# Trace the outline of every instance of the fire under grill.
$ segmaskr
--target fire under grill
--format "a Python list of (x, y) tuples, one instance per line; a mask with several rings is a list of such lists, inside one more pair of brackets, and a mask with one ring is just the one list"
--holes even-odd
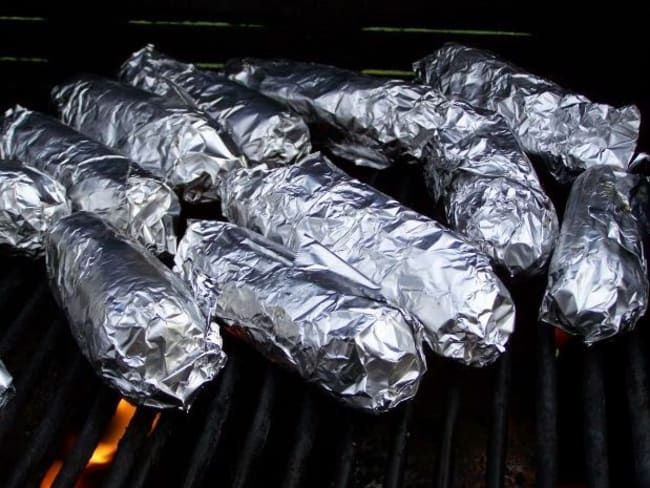
[[(81, 356), (47, 288), (42, 262), (31, 262), (18, 258), (3, 258), (0, 305), (4, 317), (0, 337), (0, 354), (14, 373), (17, 395), (0, 413), (0, 484), (5, 487), (48, 486), (58, 487), (230, 486), (416, 487), (487, 486), (650, 486), (650, 426), (646, 357), (649, 345), (644, 323), (631, 335), (588, 349), (554, 334), (553, 328), (537, 326), (535, 317), (544, 284), (541, 278), (522, 289), (511, 283), (518, 309), (517, 330), (508, 351), (495, 365), (481, 370), (469, 369), (429, 356), (429, 371), (416, 399), (383, 416), (369, 416), (346, 409), (292, 375), (267, 364), (255, 351), (226, 338), (227, 368), (201, 394), (188, 415), (139, 407), (128, 423), (111, 462), (93, 464), (94, 454), (115, 414), (119, 396), (101, 383)], [(344, 167), (419, 210), (428, 203), (415, 169), (400, 177), (390, 171), (381, 173)], [(186, 217), (198, 216), (197, 208), (185, 208)]]
[[(650, 486), (650, 410), (647, 359), (650, 346), (647, 318), (642, 319), (632, 334), (589, 348), (536, 323), (546, 277), (521, 282), (505, 280), (517, 306), (517, 326), (506, 353), (492, 366), (482, 369), (466, 368), (428, 355), (428, 370), (415, 399), (382, 416), (368, 416), (342, 406), (294, 376), (269, 363), (251, 349), (226, 336), (227, 367), (201, 393), (188, 414), (130, 407), (100, 381), (82, 356), (48, 290), (43, 262), (0, 256), (0, 356), (13, 374), (17, 394), (0, 413), (0, 487), (210, 487), (465, 487), (565, 487)], [(0, 65), (7, 70), (0, 82), (1, 110), (17, 102), (46, 112), (48, 88), (77, 72), (88, 71), (110, 75), (129, 52), (149, 41), (182, 58), (193, 56), (206, 67), (220, 68), (222, 60), (235, 55), (282, 56), (314, 60), (391, 76), (407, 75), (408, 63), (450, 38), (490, 48), (566, 84), (582, 88), (591, 95), (643, 97), (645, 87), (641, 77), (621, 79), (614, 69), (594, 75), (586, 68), (600, 59), (603, 41), (613, 46), (614, 39), (579, 38), (583, 51), (577, 60), (557, 30), (538, 36), (506, 24), (495, 36), (475, 31), (396, 28), (392, 23), (419, 24), (423, 15), (409, 3), (399, 15), (379, 1), (369, 13), (340, 16), (350, 8), (347, 2), (332, 2), (339, 7), (318, 8), (319, 21), (308, 25), (302, 13), (257, 6), (257, 16), (230, 6), (228, 22), (184, 22), (167, 19), (142, 20), (151, 12), (136, 7), (128, 19), (111, 14), (101, 22), (78, 24), (71, 13), (12, 10), (0, 20)], [(419, 167), (395, 168), (377, 172), (338, 162), (349, 174), (371, 184), (425, 215), (440, 218), (425, 190)], [(219, 218), (217, 206), (184, 207), (181, 231), (188, 218)], [(183, 15), (215, 13), (198, 0), (186, 4)], [(482, 22), (502, 26), (501, 11), (477, 11)], [(561, 213), (567, 195), (549, 185), (545, 187)], [(624, 67), (636, 54), (622, 48), (610, 60)], [(326, 24), (335, 20), (344, 34), (334, 37)], [(179, 7), (165, 1), (164, 15), (176, 15)], [(459, 17), (437, 10), (436, 17), (456, 22)], [(631, 99), (649, 114), (646, 98)], [(643, 127), (639, 148), (648, 140)]]

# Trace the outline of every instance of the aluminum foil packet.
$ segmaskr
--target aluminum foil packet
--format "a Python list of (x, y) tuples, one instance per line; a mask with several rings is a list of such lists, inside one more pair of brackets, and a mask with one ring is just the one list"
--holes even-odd
[(453, 43), (448, 43), (432, 54), (414, 63), (414, 69), (420, 79), (450, 97), (465, 101), (475, 106), (495, 111), (502, 115), (516, 134), (527, 152), (541, 157), (545, 162), (549, 171), (558, 182), (569, 183), (581, 172), (590, 167), (603, 164), (626, 168), (634, 153), (639, 133), (640, 113), (636, 106), (628, 106), (617, 108), (603, 104), (594, 103), (585, 97), (571, 92), (552, 82), (527, 72), (489, 52)]
[(409, 313), (425, 327), (425, 339), (436, 353), (472, 366), (484, 366), (494, 361), (504, 349), (514, 325), (514, 307), (510, 294), (494, 272), (487, 257), (454, 232), (432, 220), (409, 209), (371, 187), (350, 177), (317, 153), (292, 166), (273, 169), (259, 167), (234, 171), (227, 176), (219, 187), (223, 212), (229, 220), (256, 231), (297, 252), (304, 246), (306, 236), (318, 242), (381, 287), (381, 292), (392, 304)]
[(0, 410), (9, 402), (15, 392), (15, 388), (13, 384), (13, 379), (11, 375), (6, 368), (3, 362), (0, 359)]
[(234, 142), (251, 163), (264, 163), (274, 166), (288, 164), (310, 153), (311, 149), (309, 129), (301, 117), (287, 109), (282, 105), (215, 72), (200, 70), (192, 64), (180, 62), (157, 51), (153, 45), (148, 45), (135, 53), (122, 65), (121, 78), (127, 83), (162, 96), (174, 95), (180, 90), (186, 95), (201, 109), (227, 129)]
[(201, 385), (213, 379), (226, 362), (219, 330), (211, 327), (184, 282), (144, 248), (95, 215), (87, 212), (77, 212), (57, 222), (46, 238), (46, 261), (50, 286), (57, 301), (66, 314), (73, 335), (83, 353), (103, 380), (132, 402), (153, 407), (188, 409)]
[(170, 185), (183, 191), (183, 199), (192, 202), (210, 201), (215, 198), (215, 186), (223, 173), (246, 164), (227, 132), (204, 113), (187, 105), (179, 98), (161, 97), (124, 84), (94, 76), (84, 75), (62, 86), (53, 89), (52, 96), (59, 108), (62, 120), (76, 130), (111, 147)]
[(474, 112), (454, 112), (458, 119), (445, 122), (452, 130), (439, 130), (425, 147), (423, 157), (426, 182), (435, 199), (443, 203), (447, 221), (452, 228), (464, 236), (492, 259), (495, 264), (507, 271), (510, 276), (536, 274), (544, 270), (558, 237), (559, 225), (554, 205), (543, 190), (533, 167), (501, 117), (480, 115)]
[(341, 149), (356, 137), (365, 152), (371, 148), (381, 156), (369, 166), (381, 167), (404, 155), (425, 161), (427, 183), (435, 198), (443, 203), (449, 225), (465, 236), (511, 275), (539, 273), (546, 264), (558, 233), (558, 224), (555, 209), (543, 190), (534, 169), (511, 130), (502, 118), (491, 112), (477, 111), (466, 104), (447, 99), (427, 86), (414, 84), (399, 80), (384, 80), (333, 67), (284, 61), (265, 61), (247, 59), (226, 65), (234, 79), (288, 105), (309, 119), (331, 125), (346, 133), (346, 142), (332, 146), (333, 152), (362, 164), (362, 159), (353, 155), (356, 149), (347, 154)]
[(225, 323), (228, 331), (248, 342), (270, 360), (298, 373), (305, 379), (318, 385), (347, 404), (377, 413), (385, 411), (414, 396), (426, 367), (421, 348), (421, 329), (413, 327), (399, 310), (371, 298), (377, 294), (376, 287), (356, 271), (316, 243), (302, 249), (298, 256), (258, 234), (229, 223), (200, 221), (191, 224), (179, 245), (175, 268), (192, 287), (206, 314)]
[(398, 158), (420, 159), (424, 145), (437, 125), (435, 119), (439, 118), (436, 109), (427, 114), (422, 108), (437, 105), (440, 97), (424, 86), (418, 86), (399, 80), (386, 80), (331, 66), (285, 60), (265, 60), (252, 58), (230, 60), (224, 69), (230, 78), (275, 100), (286, 105), (302, 116), (310, 124), (327, 127), (332, 130), (327, 144), (334, 153), (359, 165), (382, 169), (392, 165)]
[(149, 249), (157, 253), (175, 253), (176, 243), (174, 225), (180, 214), (180, 204), (173, 190), (131, 161), (100, 143), (84, 136), (53, 118), (40, 113), (18, 107), (6, 112), (4, 119), (0, 122), (0, 150), (6, 157), (18, 159), (48, 174), (65, 186), (69, 200), (74, 209), (94, 212), (122, 231), (136, 238)]
[(57, 221), (71, 212), (65, 189), (62, 185), (45, 173), (16, 161), (0, 159), (0, 246), (8, 248), (10, 252), (36, 258), (41, 257), (44, 252), (44, 242), (46, 234)]
[(587, 170), (576, 179), (570, 193), (558, 243), (550, 263), (548, 284), (539, 315), (540, 321), (560, 328), (569, 333), (581, 336), (588, 345), (632, 329), (647, 309), (649, 288), (643, 242), (647, 234), (648, 182), (645, 178), (618, 170), (610, 166), (597, 166)]

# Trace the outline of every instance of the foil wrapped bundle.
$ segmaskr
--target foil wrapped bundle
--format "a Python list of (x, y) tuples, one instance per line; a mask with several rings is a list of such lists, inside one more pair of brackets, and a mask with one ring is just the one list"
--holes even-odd
[(581, 336), (588, 345), (632, 329), (647, 307), (649, 288), (643, 242), (647, 233), (648, 183), (646, 179), (608, 166), (599, 166), (588, 169), (576, 179), (571, 190), (558, 243), (550, 263), (548, 284), (539, 315), (541, 322), (558, 327), (569, 333)]
[(51, 227), (61, 218), (69, 214), (71, 210), (64, 187), (45, 173), (15, 161), (4, 160), (0, 159), (0, 245), (8, 247), (11, 252), (36, 258), (42, 256), (44, 251), (44, 240)]
[(436, 353), (470, 365), (482, 366), (493, 362), (504, 349), (514, 325), (514, 307), (509, 293), (495, 274), (487, 257), (455, 233), (432, 220), (410, 210), (369, 186), (348, 176), (319, 154), (315, 154), (292, 166), (273, 169), (261, 167), (234, 171), (227, 176), (220, 187), (222, 210), (229, 220), (261, 233), (295, 251), (300, 251), (306, 236), (317, 241), (381, 287), (381, 292), (392, 304), (409, 313), (425, 327), (425, 338)]
[(62, 184), (74, 209), (94, 212), (122, 231), (137, 238), (143, 244), (156, 253), (175, 253), (176, 241), (173, 225), (180, 214), (180, 206), (176, 195), (173, 190), (131, 161), (100, 143), (84, 136), (69, 127), (46, 115), (18, 107), (7, 112), (0, 126), (0, 151), (8, 157), (17, 159), (44, 171)]
[(570, 182), (582, 171), (590, 167), (603, 164), (626, 168), (634, 153), (640, 125), (640, 111), (634, 106), (616, 107), (595, 103), (585, 97), (571, 92), (550, 81), (543, 79), (505, 61), (489, 52), (453, 43), (449, 43), (432, 54), (414, 63), (414, 69), (421, 80), (428, 83), (445, 95), (467, 102), (474, 106), (495, 111), (502, 115), (516, 134), (526, 151), (543, 158), (551, 174), (561, 183)]
[[(553, 204), (543, 190), (533, 167), (520, 148), (509, 129), (500, 117), (476, 116), (473, 121), (466, 111), (452, 131), (440, 130), (425, 147), (423, 156), (426, 182), (436, 200), (443, 202), (447, 221), (452, 228), (467, 238), (511, 276), (522, 274), (532, 275), (541, 272), (547, 263), (559, 233), (558, 218)], [(462, 132), (467, 132), (464, 136), (456, 137)]]
[[(398, 80), (383, 80), (332, 67), (282, 61), (245, 60), (229, 63), (227, 67), (234, 79), (288, 105), (310, 120), (328, 124), (345, 133), (345, 141), (332, 144), (333, 152), (362, 164), (365, 160), (354, 154), (371, 150), (379, 156), (366, 164), (379, 168), (404, 155), (424, 160), (428, 185), (436, 200), (443, 202), (449, 225), (467, 238), (512, 275), (537, 273), (546, 265), (558, 232), (557, 216), (550, 200), (543, 191), (534, 169), (508, 125), (496, 114), (477, 111), (465, 104), (447, 99), (424, 85), (418, 85)], [(353, 138), (363, 148), (346, 151)]]
[(223, 173), (246, 164), (227, 132), (204, 113), (187, 105), (179, 98), (165, 98), (113, 81), (93, 76), (86, 75), (53, 90), (53, 97), (59, 108), (62, 120), (80, 132), (109, 146), (135, 162), (173, 187), (183, 190), (183, 198), (189, 202), (208, 201), (215, 199), (214, 187)]
[(7, 404), (13, 395), (15, 390), (13, 383), (13, 379), (2, 361), (0, 359), (0, 410)]
[(201, 70), (188, 63), (183, 63), (164, 55), (156, 50), (151, 44), (134, 53), (122, 66), (121, 78), (129, 84), (162, 96), (176, 95), (179, 90), (226, 129), (236, 145), (252, 163), (264, 163), (275, 166), (288, 164), (308, 154), (311, 149), (309, 129), (301, 117), (288, 110), (282, 105), (215, 72)]
[(83, 353), (103, 380), (133, 402), (154, 407), (188, 409), (199, 388), (214, 377), (226, 362), (219, 331), (211, 328), (185, 283), (145, 249), (93, 214), (85, 212), (76, 212), (58, 222), (49, 233), (46, 243), (46, 257), (48, 276), (53, 294), (66, 315), (73, 335)]
[(331, 66), (284, 60), (267, 60), (246, 58), (227, 62), (225, 70), (230, 78), (273, 99), (290, 107), (312, 125), (329, 129), (326, 143), (334, 153), (357, 164), (380, 169), (390, 166), (398, 159), (420, 159), (423, 147), (438, 124), (439, 116), (436, 107), (441, 99), (427, 87), (398, 80), (388, 80), (367, 76), (351, 71)]
[(318, 385), (347, 404), (377, 413), (387, 410), (414, 396), (426, 367), (421, 350), (420, 328), (414, 329), (400, 311), (372, 298), (376, 294), (376, 286), (316, 242), (302, 248), (299, 256), (257, 234), (229, 223), (200, 221), (191, 224), (179, 245), (175, 268), (193, 288), (207, 315), (218, 318), (227, 325), (227, 330), (250, 343), (269, 359), (299, 374), (305, 379)]

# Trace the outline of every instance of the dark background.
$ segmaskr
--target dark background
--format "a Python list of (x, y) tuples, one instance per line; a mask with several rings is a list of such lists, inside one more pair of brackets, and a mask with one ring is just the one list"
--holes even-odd
[[(636, 6), (620, 3), (575, 5), (570, 2), (508, 2), (385, 0), (284, 1), (280, 0), (142, 0), (103, 2), (10, 1), (2, 0), (0, 4), (0, 109), (17, 102), (40, 108), (46, 106), (48, 90), (52, 85), (79, 71), (113, 74), (128, 54), (148, 42), (153, 42), (163, 51), (188, 61), (220, 64), (232, 56), (280, 56), (335, 64), (350, 68), (409, 71), (412, 62), (450, 39), (492, 49), (530, 70), (542, 74), (595, 100), (613, 104), (636, 103), (644, 113), (650, 113), (646, 76), (650, 63), (641, 2)], [(394, 28), (423, 28), (431, 31), (368, 31), (368, 26)], [(529, 36), (503, 35), (504, 32), (525, 33)], [(485, 31), (472, 34), (466, 30)]]

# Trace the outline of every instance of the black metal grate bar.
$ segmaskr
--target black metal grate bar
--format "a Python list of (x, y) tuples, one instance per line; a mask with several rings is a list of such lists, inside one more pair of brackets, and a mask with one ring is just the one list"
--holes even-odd
[(407, 449), (411, 420), (413, 416), (413, 411), (414, 405), (413, 401), (410, 401), (401, 408), (396, 419), (395, 428), (395, 432), (391, 446), (383, 484), (384, 488), (398, 488), (402, 486), (404, 477), (404, 472), (407, 456)]
[(61, 420), (65, 418), (69, 407), (69, 399), (72, 391), (77, 385), (83, 363), (82, 357), (77, 353), (68, 367), (62, 380), (48, 406), (48, 414), (44, 416), (41, 422), (31, 437), (29, 445), (20, 458), (18, 463), (6, 484), (4, 488), (23, 488), (30, 485), (30, 482), (39, 482), (43, 475), (41, 465), (48, 448), (54, 444), (59, 437), (64, 424)]
[(557, 470), (558, 466), (557, 447), (557, 379), (554, 334), (554, 330), (551, 326), (537, 325), (537, 381), (536, 418), (537, 454), (536, 487), (541, 488), (557, 488)]
[(20, 282), (24, 279), (23, 275), (17, 267), (14, 265), (3, 273), (2, 280), (0, 280), (0, 310), (3, 310), (6, 306), (19, 286)]
[(29, 329), (29, 323), (36, 314), (40, 312), (48, 297), (45, 283), (41, 282), (37, 287), (35, 291), (23, 305), (20, 312), (5, 331), (0, 342), (0, 357), (4, 356), (7, 352), (16, 348), (20, 337), (25, 331)]
[(118, 395), (108, 388), (101, 388), (88, 413), (85, 423), (72, 448), (66, 455), (62, 466), (51, 488), (73, 488), (88, 462), (115, 410), (118, 400)]
[(180, 413), (175, 412), (163, 413), (155, 430), (151, 435), (149, 441), (142, 453), (133, 469), (130, 482), (126, 485), (130, 488), (141, 488), (146, 485), (149, 473), (151, 472), (160, 460), (162, 453), (178, 422)]
[(284, 471), (285, 475), (281, 486), (285, 488), (299, 488), (303, 486), (303, 478), (307, 461), (315, 441), (318, 418), (315, 409), (313, 394), (310, 390), (306, 389), (303, 393), (303, 398), (301, 404), (301, 410), (295, 428), (293, 442), (289, 455), (287, 464)]
[(585, 436), (585, 464), (587, 480), (587, 485), (591, 488), (607, 488), (609, 484), (609, 471), (607, 445), (607, 421), (605, 391), (602, 364), (602, 358), (598, 345), (584, 351), (584, 400)]
[(508, 349), (501, 357), (496, 367), (496, 373), (494, 383), (494, 392), (492, 398), (492, 422), (487, 453), (486, 484), (487, 488), (503, 488), (505, 476), (506, 456), (508, 424), (508, 402), (510, 391), (512, 368), (511, 353)]
[(108, 474), (103, 485), (104, 488), (120, 488), (125, 486), (140, 449), (144, 443), (151, 427), (155, 411), (151, 409), (139, 407), (129, 424), (124, 435), (120, 441), (118, 447), (115, 457)]
[(256, 461), (259, 458), (266, 443), (271, 425), (272, 412), (275, 401), (277, 386), (277, 379), (276, 372), (272, 369), (268, 369), (261, 390), (256, 411), (245, 439), (243, 447), (238, 460), (230, 486), (233, 488), (240, 488), (245, 487)]
[(237, 379), (240, 362), (237, 354), (229, 355), (228, 361), (221, 375), (220, 385), (216, 390), (208, 408), (208, 412), (203, 429), (190, 458), (190, 464), (182, 486), (188, 488), (200, 486), (211, 463), (220, 440), (223, 426), (231, 407), (234, 388)]
[(4, 408), (0, 413), (0, 445), (3, 444), (4, 437), (14, 425), (17, 414), (22, 411), (33, 392), (34, 387), (38, 380), (42, 378), (44, 368), (52, 353), (54, 348), (58, 345), (63, 331), (63, 325), (56, 320), (48, 328), (41, 342), (41, 347), (39, 347), (31, 358), (26, 369), (15, 379), (16, 393), (14, 398)]
[(642, 337), (636, 333), (628, 336), (625, 340), (625, 381), (627, 393), (628, 411), (633, 448), (636, 480), (639, 487), (650, 487), (650, 407), (648, 391), (648, 382), (645, 358), (641, 345)]
[(452, 486), (453, 480), (453, 471), (452, 473), (453, 461), (454, 438), (456, 423), (459, 411), (461, 399), (461, 389), (458, 382), (454, 382), (450, 387), (448, 393), (445, 411), (445, 415), (440, 446), (440, 452), (434, 482), (434, 486), (441, 488), (447, 488)]
[(356, 446), (354, 441), (355, 433), (355, 425), (352, 418), (352, 414), (346, 410), (341, 411), (340, 436), (338, 445), (336, 462), (334, 470), (334, 476), (332, 481), (329, 485), (330, 488), (349, 488), (352, 484), (352, 476), (356, 458)]

